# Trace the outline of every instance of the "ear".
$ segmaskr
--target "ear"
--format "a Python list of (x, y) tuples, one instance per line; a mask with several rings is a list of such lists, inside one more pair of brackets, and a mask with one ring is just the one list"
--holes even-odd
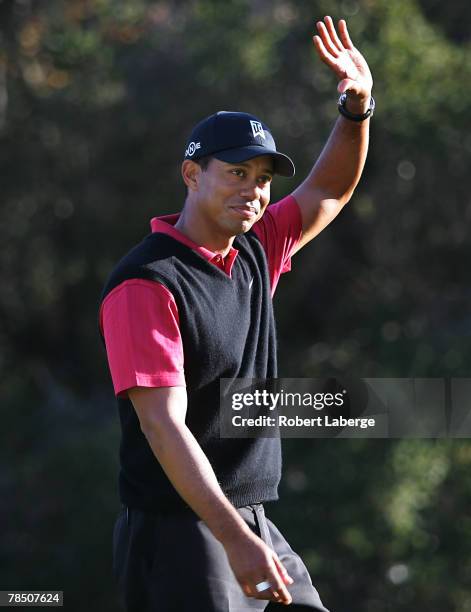
[(201, 167), (195, 162), (191, 160), (183, 160), (181, 168), (181, 172), (183, 180), (188, 189), (192, 191), (197, 191), (198, 187), (199, 177), (201, 173)]

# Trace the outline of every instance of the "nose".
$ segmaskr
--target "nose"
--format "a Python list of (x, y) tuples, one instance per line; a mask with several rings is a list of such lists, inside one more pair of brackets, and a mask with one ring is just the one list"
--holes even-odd
[(261, 193), (261, 189), (257, 182), (252, 180), (248, 180), (243, 186), (240, 192), (241, 197), (243, 197), (251, 201), (256, 200), (260, 200)]

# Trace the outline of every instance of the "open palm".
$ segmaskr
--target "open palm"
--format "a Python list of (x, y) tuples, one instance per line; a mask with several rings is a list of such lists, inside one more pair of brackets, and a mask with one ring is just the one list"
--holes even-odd
[(352, 43), (344, 20), (340, 20), (338, 24), (339, 36), (336, 31), (331, 17), (327, 16), (316, 24), (319, 34), (313, 37), (313, 41), (320, 59), (339, 77), (338, 89), (339, 93), (347, 92), (361, 100), (369, 100), (373, 83), (371, 72), (365, 59)]

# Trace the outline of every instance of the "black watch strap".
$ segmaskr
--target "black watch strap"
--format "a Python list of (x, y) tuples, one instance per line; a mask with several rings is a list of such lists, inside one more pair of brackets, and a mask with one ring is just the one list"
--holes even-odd
[(370, 99), (369, 107), (365, 113), (361, 114), (355, 114), (350, 112), (346, 107), (347, 94), (343, 93), (340, 97), (338, 101), (338, 109), (341, 114), (348, 119), (352, 121), (359, 122), (363, 121), (373, 115), (375, 108), (375, 101), (372, 95)]

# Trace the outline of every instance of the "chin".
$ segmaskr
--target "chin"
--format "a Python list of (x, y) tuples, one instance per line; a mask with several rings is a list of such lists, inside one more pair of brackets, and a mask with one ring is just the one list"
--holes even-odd
[(232, 224), (225, 228), (225, 232), (228, 232), (228, 237), (235, 236), (248, 232), (253, 226), (254, 222), (246, 220), (244, 220), (236, 224)]
[(253, 226), (255, 222), (249, 221), (245, 221), (240, 225), (242, 225), (241, 229), (238, 233), (240, 234), (248, 232)]

